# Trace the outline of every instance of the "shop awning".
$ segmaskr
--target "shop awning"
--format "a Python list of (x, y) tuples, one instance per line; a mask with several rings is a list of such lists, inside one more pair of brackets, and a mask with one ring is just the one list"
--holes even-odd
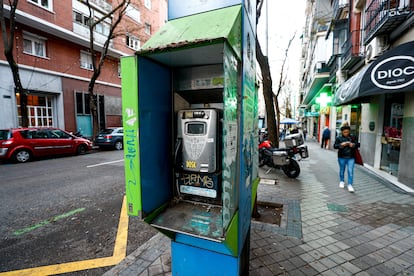
[(375, 95), (414, 91), (414, 41), (412, 41), (398, 46), (386, 52), (369, 65), (365, 67), (339, 87), (335, 94), (334, 101), (334, 105), (341, 105), (356, 102), (365, 102), (370, 96)]

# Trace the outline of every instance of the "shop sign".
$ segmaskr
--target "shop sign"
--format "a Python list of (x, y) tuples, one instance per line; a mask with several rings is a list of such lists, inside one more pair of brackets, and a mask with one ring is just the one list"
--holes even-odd
[(319, 112), (306, 112), (305, 115), (307, 117), (318, 117), (319, 116)]
[(380, 62), (372, 69), (371, 74), (371, 81), (379, 88), (388, 90), (395, 89), (401, 89), (406, 87), (414, 83), (414, 57), (408, 56), (399, 55), (397, 56), (389, 57)]

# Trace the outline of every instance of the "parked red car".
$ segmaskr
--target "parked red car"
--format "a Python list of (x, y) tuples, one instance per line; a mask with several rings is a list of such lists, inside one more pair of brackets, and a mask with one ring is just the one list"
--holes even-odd
[(75, 136), (67, 132), (57, 128), (13, 128), (9, 129), (0, 129), (0, 160), (11, 160), (22, 163), (30, 161), (35, 157), (55, 155), (66, 154), (83, 154), (92, 149), (92, 142), (86, 139)]

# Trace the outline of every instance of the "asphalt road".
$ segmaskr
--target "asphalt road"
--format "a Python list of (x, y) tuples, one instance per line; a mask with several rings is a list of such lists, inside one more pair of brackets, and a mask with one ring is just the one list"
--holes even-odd
[[(114, 248), (122, 204), (124, 196), (124, 186), (123, 151), (96, 151), (95, 152), (79, 156), (70, 156), (39, 160), (23, 164), (0, 163), (0, 272), (17, 270), (112, 256)], [(135, 218), (129, 218), (127, 254), (131, 253), (156, 233), (152, 228)], [(111, 267), (98, 268), (68, 273), (64, 275), (100, 275)]]

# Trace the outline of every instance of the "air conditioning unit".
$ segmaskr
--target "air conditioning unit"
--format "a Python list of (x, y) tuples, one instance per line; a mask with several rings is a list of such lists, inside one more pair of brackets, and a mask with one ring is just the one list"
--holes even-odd
[(388, 41), (386, 36), (376, 36), (367, 46), (366, 44), (365, 55), (365, 59), (366, 63), (370, 63), (383, 53), (388, 47)]

